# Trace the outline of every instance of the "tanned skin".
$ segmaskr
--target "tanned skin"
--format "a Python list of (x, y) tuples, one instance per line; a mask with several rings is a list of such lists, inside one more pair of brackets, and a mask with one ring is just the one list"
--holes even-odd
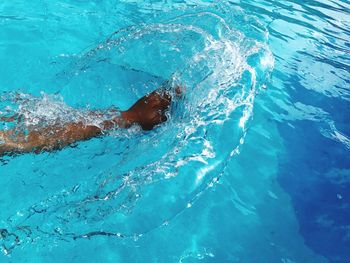
[[(44, 127), (38, 130), (30, 131), (28, 135), (20, 134), (15, 134), (15, 130), (4, 131), (0, 131), (0, 156), (5, 155), (27, 153), (31, 152), (38, 153), (49, 151), (58, 150), (79, 141), (88, 140), (94, 137), (102, 135), (104, 132), (117, 128), (128, 128), (135, 124), (139, 125), (144, 130), (151, 130), (157, 125), (167, 121), (166, 112), (169, 108), (172, 98), (168, 91), (157, 90), (138, 100), (132, 107), (125, 111), (120, 112), (118, 116), (108, 120), (103, 121), (101, 127), (91, 125), (87, 125), (82, 122), (74, 122), (63, 125), (59, 125)], [(2, 121), (14, 121), (14, 118), (2, 118)], [(176, 91), (177, 95), (181, 93), (181, 89), (177, 86)], [(94, 111), (90, 114), (96, 114)]]

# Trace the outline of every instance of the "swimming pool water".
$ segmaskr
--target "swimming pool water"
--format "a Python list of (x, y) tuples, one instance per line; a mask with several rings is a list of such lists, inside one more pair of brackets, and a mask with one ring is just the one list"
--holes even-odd
[[(5, 0), (0, 3), (0, 113), (7, 114), (19, 112), (25, 115), (27, 124), (73, 121), (77, 115), (84, 118), (85, 109), (127, 108), (137, 99), (168, 81), (173, 85), (185, 86), (185, 98), (174, 100), (167, 123), (150, 132), (142, 132), (136, 126), (127, 131), (117, 130), (105, 136), (76, 144), (59, 152), (3, 157), (0, 164), (0, 262), (350, 262), (350, 230), (350, 154), (349, 104), (350, 1), (248, 1), (140, 1), (126, 0), (76, 1), (70, 0), (30, 1)], [(0, 122), (0, 129), (11, 129), (11, 125)], [(86, 122), (95, 123), (93, 119), (85, 118)]]

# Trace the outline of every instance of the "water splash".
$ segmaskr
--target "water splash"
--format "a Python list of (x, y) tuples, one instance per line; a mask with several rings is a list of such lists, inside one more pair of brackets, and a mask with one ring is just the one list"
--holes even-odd
[[(138, 25), (119, 30), (102, 43), (81, 56), (66, 70), (57, 75), (58, 80), (63, 80), (60, 95), (42, 94), (41, 98), (23, 94), (10, 102), (18, 105), (13, 111), (24, 116), (26, 126), (42, 124), (50, 125), (80, 120), (90, 123), (96, 123), (96, 119), (87, 118), (86, 111), (67, 106), (61, 98), (68, 98), (71, 91), (80, 91), (90, 99), (88, 107), (112, 105), (106, 96), (96, 97), (96, 90), (103, 90), (107, 87), (114, 87), (114, 93), (129, 102), (155, 89), (167, 81), (170, 86), (181, 85), (185, 90), (184, 98), (173, 103), (168, 123), (145, 135), (137, 129), (131, 132), (117, 131), (111, 134), (116, 138), (114, 148), (118, 147), (121, 137), (126, 138), (128, 146), (123, 148), (123, 154), (113, 158), (112, 165), (94, 176), (93, 183), (82, 183), (54, 194), (9, 218), (1, 224), (1, 245), (4, 253), (8, 254), (17, 246), (34, 242), (44, 244), (47, 239), (51, 240), (53, 245), (60, 240), (70, 240), (80, 238), (89, 238), (100, 235), (134, 240), (168, 224), (185, 210), (190, 208), (205, 191), (219, 181), (229, 159), (238, 154), (253, 115), (254, 99), (273, 69), (274, 59), (266, 44), (247, 37), (227, 24), (224, 17), (207, 11), (174, 17), (161, 23)], [(162, 211), (157, 217), (140, 225), (132, 222), (148, 217), (148, 209)], [(81, 105), (84, 100), (84, 96), (75, 101), (73, 106)], [(153, 198), (157, 192), (162, 192), (162, 198)], [(107, 74), (115, 70), (122, 74)], [(208, 20), (214, 21), (208, 29)], [(231, 138), (224, 141), (219, 138)]]

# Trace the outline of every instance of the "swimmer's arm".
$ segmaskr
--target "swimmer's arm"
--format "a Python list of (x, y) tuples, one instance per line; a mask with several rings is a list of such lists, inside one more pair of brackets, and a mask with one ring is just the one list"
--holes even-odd
[(118, 116), (111, 119), (103, 121), (100, 126), (91, 125), (87, 125), (82, 122), (72, 123), (66, 124), (63, 128), (59, 128), (55, 130), (54, 127), (50, 127), (43, 133), (47, 135), (43, 137), (39, 134), (29, 133), (28, 139), (35, 143), (29, 147), (32, 148), (39, 147), (39, 149), (47, 150), (49, 151), (63, 148), (78, 141), (88, 140), (94, 137), (102, 135), (103, 133), (113, 129), (120, 128), (128, 128), (136, 122), (132, 113), (127, 111), (120, 112)]
[[(168, 109), (171, 101), (171, 96), (167, 91), (157, 90), (138, 100), (131, 108), (126, 111), (122, 111), (118, 116), (108, 120), (104, 120), (99, 126), (87, 125), (82, 122), (71, 123), (64, 125), (55, 125), (31, 131), (27, 136), (16, 134), (13, 130), (0, 132), (0, 156), (5, 154), (34, 152), (39, 153), (45, 151), (57, 150), (74, 143), (78, 141), (87, 140), (100, 135), (105, 131), (117, 128), (128, 128), (134, 124), (138, 124), (143, 130), (151, 130), (157, 125), (167, 120), (165, 113)], [(179, 87), (180, 93), (176, 90), (177, 95), (182, 92)]]
[(20, 134), (16, 134), (14, 130), (4, 131), (0, 131), (0, 156), (7, 154), (16, 154), (33, 152), (38, 153), (45, 151), (57, 150), (62, 148), (77, 141), (87, 139), (98, 135), (102, 132), (98, 127), (92, 126), (86, 126), (82, 123), (71, 123), (63, 126), (52, 126), (32, 131), (28, 135)]
[(43, 128), (39, 130), (31, 131), (27, 136), (15, 134), (13, 130), (7, 131), (0, 131), (0, 156), (9, 153), (26, 153), (33, 152), (38, 153), (46, 151), (58, 150), (79, 141), (87, 140), (100, 135), (109, 130), (117, 128), (129, 128), (134, 122), (130, 113), (126, 112), (121, 112), (120, 116), (114, 118), (110, 120), (103, 121), (100, 127), (92, 125), (87, 125), (82, 122), (70, 123), (63, 125), (57, 125)]

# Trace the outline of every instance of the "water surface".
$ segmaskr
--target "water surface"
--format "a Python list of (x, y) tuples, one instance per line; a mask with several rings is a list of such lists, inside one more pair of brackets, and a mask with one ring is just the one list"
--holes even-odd
[[(186, 87), (185, 98), (174, 102), (168, 122), (151, 132), (143, 132), (136, 127), (128, 131), (118, 130), (104, 137), (82, 142), (58, 152), (4, 157), (0, 166), (0, 226), (3, 230), (0, 242), (2, 252), (0, 259), (5, 262), (55, 262), (60, 261), (145, 262), (346, 262), (350, 261), (349, 203), (350, 150), (349, 110), (349, 66), (350, 3), (346, 1), (169, 1), (82, 1), (61, 0), (48, 2), (3, 1), (0, 5), (0, 111), (4, 114), (25, 113), (29, 124), (73, 121), (77, 116), (84, 118), (85, 109), (127, 108), (137, 99), (168, 81), (172, 84)], [(2, 123), (0, 129), (11, 129), (10, 125)]]

